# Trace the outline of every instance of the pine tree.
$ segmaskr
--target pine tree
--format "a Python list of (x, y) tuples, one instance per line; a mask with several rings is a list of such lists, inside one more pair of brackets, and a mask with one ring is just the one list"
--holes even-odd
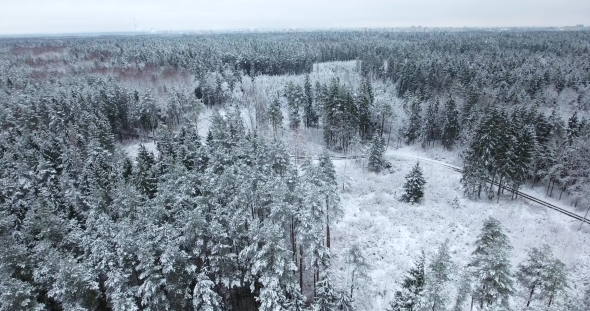
[(424, 293), (424, 309), (435, 311), (440, 310), (442, 311), (447, 310), (449, 291), (449, 285), (453, 272), (454, 266), (449, 253), (448, 240), (442, 244), (441, 244), (435, 256), (429, 265), (426, 275)]
[(157, 179), (155, 171), (155, 164), (156, 162), (153, 153), (147, 151), (144, 145), (140, 145), (138, 153), (136, 160), (136, 168), (134, 180), (137, 187), (139, 191), (150, 198), (154, 198), (157, 191)]
[(344, 291), (339, 291), (337, 295), (337, 297), (335, 305), (335, 310), (342, 311), (355, 311), (356, 309), (353, 304), (353, 300), (351, 296), (350, 296)]
[(314, 101), (312, 87), (310, 80), (309, 75), (306, 75), (304, 85), (304, 93), (305, 97), (304, 102), (304, 114), (305, 126), (308, 128), (313, 127), (317, 127), (319, 117), (315, 107), (314, 106)]
[(412, 203), (412, 204), (420, 202), (424, 195), (424, 185), (426, 184), (421, 167), (419, 165), (418, 161), (410, 173), (406, 177), (406, 182), (404, 185), (404, 193), (401, 198), (402, 202)]
[(509, 177), (513, 184), (512, 187), (517, 191), (523, 183), (528, 179), (531, 171), (535, 152), (537, 148), (534, 130), (531, 126), (526, 126), (516, 131), (516, 145), (513, 146), (514, 152), (514, 161), (512, 162), (513, 166), (509, 172)]
[(122, 177), (126, 180), (129, 180), (133, 173), (133, 164), (131, 160), (127, 157), (126, 156), (123, 165)]
[(350, 294), (349, 298), (353, 299), (354, 289), (363, 287), (361, 282), (367, 282), (370, 278), (368, 274), (369, 266), (366, 259), (362, 253), (361, 249), (356, 244), (351, 247), (347, 253), (346, 261), (351, 267), (351, 271)]
[(291, 81), (286, 88), (285, 94), (287, 99), (287, 103), (289, 111), (289, 125), (291, 129), (299, 128), (301, 122), (300, 113), (300, 108), (303, 104), (304, 100), (304, 96), (303, 91), (299, 85), (294, 85)]
[(380, 172), (383, 167), (384, 162), (383, 158), (384, 148), (384, 143), (383, 139), (376, 135), (373, 138), (368, 160), (368, 170), (372, 172)]
[(558, 259), (555, 258), (549, 263), (547, 277), (545, 281), (544, 288), (545, 292), (548, 297), (547, 307), (551, 307), (554, 302), (555, 298), (559, 295), (564, 293), (567, 288), (569, 288), (568, 283), (568, 276), (565, 264)]
[(511, 271), (510, 254), (512, 247), (508, 238), (504, 233), (498, 221), (494, 218), (490, 218), (485, 221), (481, 232), (477, 238), (475, 245), (476, 249), (472, 254), (472, 258), (468, 266), (472, 269), (472, 276), (475, 283), (473, 294), (473, 299), (478, 302), (480, 310), (491, 307), (499, 308), (505, 310), (510, 310), (509, 299), (514, 291)]
[(358, 100), (359, 129), (359, 134), (363, 140), (370, 138), (373, 131), (373, 123), (371, 113), (374, 103), (374, 97), (371, 83), (368, 78), (364, 78), (361, 84), (361, 88), (360, 93)]
[(196, 284), (193, 291), (193, 308), (197, 311), (218, 311), (222, 310), (221, 305), (220, 298), (217, 293), (214, 292), (213, 288), (215, 284), (205, 275), (201, 272), (197, 277)]
[(461, 274), (459, 286), (457, 290), (457, 294), (454, 306), (452, 310), (455, 311), (462, 311), (466, 309), (464, 307), (468, 300), (468, 299), (472, 292), (471, 281), (471, 276), (468, 270), (466, 270)]
[(331, 283), (330, 275), (327, 273), (322, 273), (321, 280), (316, 284), (317, 288), (316, 293), (312, 307), (313, 311), (332, 311), (336, 310), (336, 304), (338, 300), (337, 294)]
[(330, 228), (330, 224), (338, 220), (342, 217), (343, 213), (338, 192), (338, 187), (336, 173), (334, 165), (327, 151), (325, 151), (320, 158), (318, 166), (319, 179), (321, 180), (320, 192), (323, 196), (325, 201), (325, 214), (326, 218), (325, 222), (326, 230), (326, 247), (330, 249), (331, 243)]
[(283, 117), (283, 115), (281, 109), (281, 104), (278, 98), (275, 98), (272, 102), (269, 108), (268, 112), (268, 116), (272, 125), (274, 138), (275, 137), (276, 137), (278, 128), (282, 127)]
[(578, 137), (580, 132), (579, 119), (578, 121), (577, 110), (568, 120), (566, 132), (567, 141), (571, 146), (573, 143), (574, 139)]
[(583, 299), (582, 304), (585, 308), (585, 310), (589, 310), (590, 308), (590, 287), (588, 287), (585, 292)]
[[(536, 290), (538, 291), (542, 283), (545, 276), (544, 274), (547, 267), (548, 262), (546, 253), (536, 248), (533, 248), (528, 252), (528, 256), (526, 260), (518, 266), (518, 271), (516, 275), (518, 281), (525, 289), (529, 291), (526, 307), (529, 307)], [(546, 249), (544, 250), (550, 251), (550, 249)]]
[(407, 275), (402, 282), (402, 290), (396, 291), (394, 301), (390, 303), (390, 308), (386, 309), (389, 311), (416, 311), (420, 309), (421, 305), (420, 303), (422, 299), (425, 282), (425, 255), (423, 251), (420, 257), (414, 262), (414, 267), (409, 270)]
[(551, 249), (547, 244), (539, 248), (532, 248), (528, 253), (526, 260), (518, 266), (518, 272), (515, 274), (519, 283), (528, 292), (528, 296), (526, 306), (528, 308), (533, 300), (538, 296), (545, 300), (549, 306), (550, 306), (556, 294), (563, 292), (567, 287), (567, 278), (564, 264), (553, 256)]
[(479, 95), (476, 92), (476, 88), (470, 86), (468, 92), (467, 98), (462, 110), (462, 127), (468, 130), (472, 129), (474, 123), (474, 119), (473, 115), (474, 113), (474, 109), (478, 103), (479, 99)]
[[(435, 141), (436, 137), (437, 125), (437, 115), (438, 111), (435, 110), (435, 105), (432, 101), (428, 103), (421, 136), (422, 138), (422, 147), (426, 147), (431, 145)], [(438, 98), (437, 101), (438, 103)]]
[(415, 97), (411, 99), (410, 108), (410, 112), (409, 123), (407, 127), (404, 135), (406, 139), (406, 144), (413, 144), (420, 134), (421, 124), (421, 111), (419, 98)]
[(455, 101), (451, 97), (447, 102), (445, 106), (444, 119), (445, 117), (442, 132), (442, 143), (445, 148), (450, 150), (454, 145), (456, 141), (459, 137), (460, 132), (459, 123), (459, 113), (458, 113)]

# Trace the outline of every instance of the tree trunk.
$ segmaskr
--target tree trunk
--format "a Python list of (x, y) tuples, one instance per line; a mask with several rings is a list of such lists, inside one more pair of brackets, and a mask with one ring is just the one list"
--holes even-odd
[(292, 255), (293, 261), (297, 262), (296, 261), (296, 247), (295, 236), (294, 227), (293, 216), (291, 220), (290, 233), (291, 243), (292, 251)]
[(500, 196), (502, 188), (502, 184), (503, 176), (505, 174), (501, 174), (500, 177), (498, 184), (498, 190), (497, 195)]
[[(483, 309), (483, 305), (484, 301), (483, 296), (480, 300), (480, 310)], [(485, 292), (486, 286), (484, 283), (483, 287), (483, 291)]]
[(382, 117), (381, 125), (380, 136), (382, 139), (384, 128), (385, 114), (383, 114)]
[(351, 287), (350, 294), (351, 300), (353, 296), (354, 282), (354, 278), (355, 270), (353, 270), (352, 274)]
[(300, 290), (302, 294), (303, 292), (303, 249), (301, 245), (300, 244), (299, 251), (300, 249), (299, 266), (299, 276)]
[(313, 275), (313, 289), (314, 299), (316, 295), (316, 285), (317, 281), (316, 277), (316, 273), (314, 270)]
[(328, 200), (326, 197), (326, 245), (329, 250), (330, 246), (330, 236), (329, 219), (329, 211), (328, 204)]
[(563, 192), (564, 192), (564, 188), (562, 186), (561, 190), (560, 195), (558, 200), (561, 200)]
[(391, 125), (389, 130), (387, 144), (386, 150), (388, 149), (390, 141), (391, 135)]
[(527, 302), (526, 307), (528, 308), (532, 299), (533, 294), (534, 294), (535, 287), (533, 284), (533, 287), (531, 289), (528, 301)]

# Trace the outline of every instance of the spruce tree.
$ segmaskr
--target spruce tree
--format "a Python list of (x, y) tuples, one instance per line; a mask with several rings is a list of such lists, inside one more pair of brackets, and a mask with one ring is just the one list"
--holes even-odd
[(404, 193), (401, 198), (402, 202), (412, 203), (412, 204), (420, 202), (424, 195), (424, 185), (426, 184), (421, 167), (419, 165), (418, 161), (410, 173), (406, 177), (406, 181), (404, 185)]
[(510, 254), (512, 247), (508, 238), (504, 233), (498, 221), (494, 218), (490, 218), (485, 221), (481, 232), (477, 238), (475, 245), (476, 249), (472, 254), (472, 258), (468, 266), (472, 269), (473, 282), (475, 282), (473, 294), (473, 299), (477, 303), (480, 310), (492, 307), (502, 310), (510, 310), (509, 302), (510, 298), (514, 291), (511, 269)]
[(384, 148), (384, 143), (383, 139), (376, 135), (375, 135), (372, 142), (368, 160), (368, 170), (372, 172), (380, 172), (383, 167), (384, 162), (383, 158)]

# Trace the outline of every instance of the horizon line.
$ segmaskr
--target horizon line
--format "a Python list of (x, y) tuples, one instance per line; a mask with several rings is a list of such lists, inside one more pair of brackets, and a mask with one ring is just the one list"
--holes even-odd
[(576, 25), (550, 26), (457, 26), (453, 27), (447, 26), (423, 26), (419, 25), (411, 26), (383, 27), (329, 27), (307, 28), (290, 27), (280, 28), (250, 27), (251, 28), (219, 29), (167, 30), (138, 30), (116, 31), (67, 32), (27, 33), (0, 33), (0, 38), (39, 37), (47, 36), (54, 37), (67, 37), (72, 36), (76, 37), (93, 36), (101, 36), (120, 35), (124, 36), (141, 35), (176, 34), (208, 34), (241, 33), (270, 33), (307, 32), (330, 31), (369, 31), (408, 30), (416, 32), (419, 28), (421, 31), (430, 30), (464, 30), (547, 30), (563, 30), (567, 31), (572, 30), (590, 30), (590, 26), (586, 26), (581, 23)]

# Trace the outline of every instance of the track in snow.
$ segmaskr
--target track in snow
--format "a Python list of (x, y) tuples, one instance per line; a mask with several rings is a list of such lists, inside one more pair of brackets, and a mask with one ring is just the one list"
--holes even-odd
[[(501, 186), (507, 190), (513, 192), (518, 196), (554, 210), (558, 212), (573, 218), (584, 223), (590, 224), (590, 220), (575, 213), (571, 212), (547, 202), (514, 189), (508, 186)], [(451, 165), (446, 163), (426, 158), (409, 156), (405, 155), (398, 155), (398, 156), (414, 158), (416, 159), (425, 161), (446, 167), (455, 171), (462, 173), (462, 169), (456, 166)], [(494, 182), (494, 186), (498, 186), (498, 182)]]
[[(590, 219), (588, 219), (579, 215), (537, 198), (514, 189), (508, 186), (503, 186), (503, 188), (509, 191), (513, 192), (518, 196), (536, 203), (543, 206), (551, 209), (570, 217), (575, 219), (584, 223), (590, 224)], [(462, 174), (463, 170), (459, 167), (442, 162), (426, 158), (404, 155), (393, 155), (400, 157), (407, 157), (416, 159), (428, 162), (442, 166), (453, 170)], [(358, 155), (354, 156), (332, 156), (331, 158), (334, 160), (342, 160), (362, 158), (366, 158), (368, 155)], [(293, 158), (301, 159), (305, 159), (305, 157), (300, 157), (290, 156)], [(498, 186), (497, 181), (493, 185)], [(320, 158), (313, 158), (314, 160), (318, 160)]]

